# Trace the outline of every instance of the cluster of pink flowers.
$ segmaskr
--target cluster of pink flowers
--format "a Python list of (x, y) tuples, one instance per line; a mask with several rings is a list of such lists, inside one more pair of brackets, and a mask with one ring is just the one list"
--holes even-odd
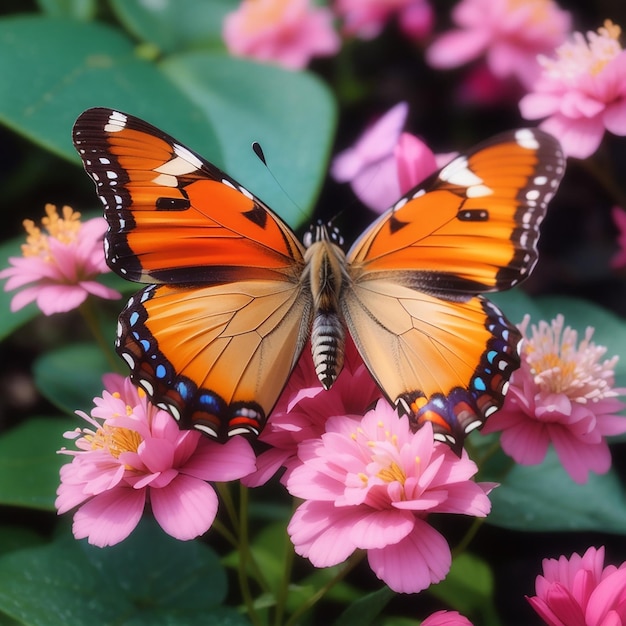
[(11, 267), (0, 271), (0, 279), (8, 279), (4, 287), (6, 291), (22, 288), (12, 299), (11, 310), (17, 311), (35, 300), (41, 312), (47, 315), (71, 310), (81, 305), (90, 294), (104, 299), (116, 299), (122, 297), (118, 292), (95, 281), (96, 277), (109, 271), (106, 265), (103, 248), (103, 236), (107, 226), (105, 218), (95, 218), (81, 223), (80, 215), (67, 206), (63, 206), (61, 218), (54, 205), (48, 204), (45, 208), (47, 216), (42, 219), (43, 232), (32, 220), (24, 220), (24, 226), (28, 235), (26, 243), (22, 245), (22, 257), (9, 257)]
[(237, 437), (222, 445), (209, 440), (196, 431), (181, 431), (173, 417), (150, 403), (142, 390), (135, 387), (128, 379), (112, 373), (104, 377), (105, 390), (101, 398), (96, 398), (90, 416), (81, 411), (77, 412), (90, 426), (67, 432), (64, 437), (74, 441), (75, 450), (62, 449), (61, 453), (73, 456), (72, 462), (62, 466), (56, 504), (59, 515), (78, 507), (74, 514), (73, 533), (76, 538), (88, 538), (89, 543), (102, 547), (115, 544), (126, 538), (137, 525), (147, 505), (164, 531), (180, 540), (188, 540), (203, 534), (209, 529), (216, 515), (218, 506), (217, 495), (208, 481), (229, 481), (241, 478), (256, 469), (254, 453), (247, 440)]

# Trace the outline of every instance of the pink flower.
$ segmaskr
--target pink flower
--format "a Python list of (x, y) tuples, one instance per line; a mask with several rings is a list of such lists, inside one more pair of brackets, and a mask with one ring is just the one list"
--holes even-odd
[(557, 137), (568, 155), (579, 158), (586, 158), (595, 152), (599, 146), (606, 130), (620, 136), (626, 135), (626, 54), (619, 42), (620, 28), (608, 20), (597, 33), (589, 32), (586, 39), (581, 33), (574, 33), (573, 39), (562, 45), (556, 51), (557, 59), (539, 58), (543, 70), (531, 93), (527, 94), (519, 103), (522, 116), (529, 119), (547, 118), (539, 126)]
[(466, 618), (455, 611), (437, 611), (422, 621), (421, 626), (472, 626), (471, 622)]
[(257, 459), (257, 471), (243, 479), (244, 484), (253, 487), (266, 483), (282, 466), (287, 469), (280, 482), (285, 483), (290, 473), (300, 462), (297, 457), (298, 444), (306, 439), (319, 438), (324, 431), (326, 422), (330, 416), (346, 416), (359, 420), (382, 395), (352, 341), (347, 340), (343, 370), (330, 390), (324, 390), (315, 371), (309, 348), (305, 348), (299, 361), (260, 436), (259, 440), (271, 447), (268, 451), (261, 453)]
[(549, 324), (542, 320), (538, 326), (532, 326), (532, 337), (527, 336), (528, 315), (519, 327), (524, 339), (520, 369), (513, 373), (503, 408), (491, 417), (482, 430), (483, 434), (502, 431), (501, 442), (503, 450), (517, 462), (524, 465), (540, 464), (546, 455), (549, 444), (553, 444), (560, 461), (575, 482), (586, 483), (589, 471), (604, 473), (610, 468), (611, 456), (605, 436), (626, 432), (626, 418), (615, 414), (625, 406), (618, 398), (626, 389), (613, 388), (614, 370), (618, 357), (600, 361), (606, 352), (606, 347), (595, 345), (591, 340), (593, 329), (587, 328), (584, 339), (578, 345), (576, 331), (564, 326), (564, 316), (560, 315)]
[(95, 281), (96, 276), (108, 272), (103, 251), (103, 236), (107, 227), (104, 218), (96, 218), (80, 223), (80, 215), (67, 206), (63, 206), (63, 218), (59, 217), (55, 205), (47, 204), (45, 208), (47, 215), (41, 222), (47, 233), (42, 232), (31, 220), (24, 220), (24, 226), (28, 234), (27, 243), (22, 245), (23, 257), (9, 257), (11, 267), (0, 271), (0, 279), (8, 278), (4, 288), (6, 292), (28, 285), (14, 296), (11, 302), (11, 311), (16, 311), (34, 301), (45, 315), (72, 310), (81, 305), (90, 294), (107, 299), (120, 299), (121, 294)]
[(616, 268), (621, 268), (626, 266), (626, 211), (625, 211), (619, 207), (613, 207), (612, 212), (613, 221), (619, 230), (618, 238), (618, 242), (620, 249), (611, 260), (611, 267)]
[(478, 469), (465, 453), (460, 459), (444, 444), (434, 441), (432, 428), (429, 422), (416, 433), (411, 433), (407, 416), (399, 418), (395, 410), (385, 402), (380, 402), (358, 422), (349, 417), (337, 416), (327, 420), (325, 433), (319, 438), (301, 442), (298, 453), (302, 465), (293, 469), (287, 481), (287, 488), (292, 495), (305, 499), (293, 515), (288, 530), (297, 553), (307, 558), (317, 567), (333, 566), (343, 561), (359, 548), (367, 551), (369, 563), (375, 574), (396, 592), (415, 593), (443, 579), (449, 571), (452, 557), (447, 542), (427, 521), (428, 513), (451, 513), (485, 516), (490, 512), (490, 502), (486, 494), (492, 485), (480, 485), (470, 480)]
[(61, 483), (57, 491), (56, 505), (59, 515), (79, 506), (74, 516), (73, 534), (78, 539), (87, 537), (90, 544), (102, 547), (118, 543), (127, 537), (137, 525), (147, 504), (161, 527), (170, 535), (180, 540), (188, 540), (207, 532), (215, 517), (218, 503), (215, 491), (206, 481), (225, 481), (241, 478), (255, 469), (254, 454), (248, 442), (238, 436), (222, 445), (205, 438), (197, 431), (181, 431), (173, 418), (166, 412), (151, 405), (142, 391), (134, 387), (129, 379), (115, 374), (104, 376), (105, 390), (101, 398), (95, 398), (91, 415), (76, 412), (92, 426), (65, 433), (66, 438), (75, 440), (76, 450), (60, 450), (73, 457), (72, 462), (61, 467)]
[(425, 37), (431, 32), (434, 20), (433, 10), (427, 0), (336, 0), (335, 11), (344, 21), (344, 30), (347, 35), (353, 35), (365, 39), (370, 39), (376, 37), (390, 18), (395, 14), (398, 18), (401, 29), (412, 38), (421, 39)]
[(582, 557), (575, 552), (568, 561), (563, 555), (558, 559), (543, 559), (543, 574), (536, 577), (536, 596), (527, 598), (533, 608), (548, 626), (623, 626), (626, 622), (626, 564), (622, 564), (619, 568), (611, 565), (604, 567), (604, 546), (597, 549), (590, 547)]
[(352, 148), (347, 149), (335, 157), (330, 172), (338, 182), (350, 182), (354, 192), (364, 205), (379, 212), (386, 210), (405, 193), (435, 171), (440, 163), (430, 149), (420, 139), (402, 131), (408, 112), (407, 103), (400, 103), (391, 109), (365, 131)]
[(452, 18), (459, 28), (440, 36), (427, 51), (427, 60), (431, 66), (441, 69), (457, 67), (485, 56), (490, 71), (499, 79), (515, 77), (525, 86), (529, 87), (538, 76), (540, 69), (536, 56), (541, 53), (549, 53), (564, 40), (570, 28), (571, 17), (569, 13), (560, 9), (556, 3), (549, 0), (461, 0), (452, 13)]
[(323, 56), (335, 54), (340, 49), (340, 40), (333, 28), (331, 11), (326, 8), (312, 8), (309, 4), (309, 0), (243, 0), (238, 9), (226, 16), (223, 26), (223, 36), (227, 47), (232, 54), (276, 63), (290, 69), (300, 69), (306, 66), (313, 56)]

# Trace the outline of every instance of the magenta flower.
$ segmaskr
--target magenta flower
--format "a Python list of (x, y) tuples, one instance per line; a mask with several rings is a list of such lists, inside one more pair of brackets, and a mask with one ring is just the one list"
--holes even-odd
[(455, 611), (437, 611), (422, 621), (421, 626), (472, 626), (471, 622), (466, 618)]
[(604, 546), (597, 549), (590, 547), (582, 557), (575, 552), (568, 561), (563, 555), (558, 559), (543, 559), (543, 574), (536, 577), (536, 596), (526, 598), (533, 608), (548, 626), (622, 626), (626, 624), (626, 564), (622, 564), (619, 568), (611, 565), (604, 567)]
[(565, 38), (570, 28), (571, 17), (569, 13), (560, 9), (556, 3), (550, 0), (531, 0), (524, 2), (517, 0), (462, 0), (453, 10), (452, 19), (459, 28), (439, 36), (427, 51), (426, 58), (430, 65), (439, 69), (455, 68), (483, 57), (492, 73), (499, 79), (514, 77), (524, 86), (529, 87), (539, 75), (540, 68), (537, 62), (537, 54), (551, 53)]
[(95, 406), (90, 416), (80, 411), (76, 412), (92, 426), (65, 433), (66, 438), (75, 440), (76, 451), (63, 449), (61, 453), (73, 456), (72, 462), (64, 465), (60, 471), (61, 483), (57, 491), (56, 505), (59, 515), (79, 506), (74, 515), (73, 534), (78, 539), (87, 537), (90, 544), (102, 547), (118, 543), (127, 537), (137, 525), (147, 504), (165, 532), (180, 540), (188, 540), (207, 532), (216, 515), (218, 503), (216, 492), (206, 481), (227, 481), (243, 477), (255, 469), (254, 454), (247, 440), (237, 437), (222, 445), (209, 440), (196, 431), (181, 431), (170, 414), (151, 405), (142, 391), (134, 387), (129, 379), (110, 373), (104, 379), (106, 389), (102, 396), (94, 399)]
[(527, 119), (547, 118), (539, 126), (557, 137), (568, 155), (579, 158), (585, 158), (597, 151), (606, 129), (619, 137), (626, 135), (626, 53), (619, 44), (620, 28), (608, 20), (597, 32), (588, 32), (586, 37), (577, 31), (571, 40), (560, 46), (556, 52), (556, 59), (540, 57), (540, 62), (543, 68), (542, 74), (533, 87), (532, 92), (523, 97), (520, 103), (521, 115)]
[(626, 211), (619, 207), (613, 207), (612, 212), (613, 221), (619, 230), (618, 239), (619, 250), (611, 260), (611, 267), (616, 268), (621, 268), (626, 266)]
[(489, 513), (491, 505), (486, 493), (493, 485), (480, 485), (470, 480), (478, 469), (465, 453), (459, 459), (446, 444), (434, 442), (432, 428), (429, 422), (416, 433), (411, 433), (407, 416), (399, 418), (396, 411), (384, 401), (379, 403), (358, 422), (348, 416), (331, 417), (321, 438), (303, 441), (297, 449), (301, 465), (293, 469), (286, 483), (291, 494), (306, 501), (297, 508), (287, 528), (297, 553), (307, 558), (317, 567), (332, 566), (344, 561), (357, 549), (365, 549), (373, 572), (397, 593), (417, 593), (447, 576), (451, 563), (450, 549), (444, 537), (428, 523), (427, 516), (432, 513), (456, 513), (483, 517)]
[(416, 39), (421, 39), (430, 34), (434, 21), (434, 14), (428, 0), (338, 0), (335, 4), (335, 11), (343, 20), (344, 31), (348, 35), (355, 36), (365, 39), (370, 39), (377, 36), (391, 17), (396, 15), (401, 29), (410, 37)]
[(544, 321), (532, 327), (532, 337), (527, 335), (528, 315), (519, 327), (524, 338), (521, 367), (513, 373), (503, 408), (492, 416), (482, 430), (483, 434), (502, 431), (501, 442), (503, 450), (517, 462), (524, 465), (540, 464), (545, 457), (549, 444), (552, 443), (562, 465), (576, 483), (586, 483), (589, 471), (605, 474), (611, 466), (611, 456), (605, 437), (626, 432), (626, 418), (615, 414), (625, 406), (618, 398), (626, 389), (613, 388), (614, 371), (618, 356), (601, 361), (607, 349), (592, 342), (593, 329), (589, 327), (579, 346), (576, 331), (564, 326), (564, 316), (559, 315), (549, 324)]
[(350, 182), (354, 192), (363, 204), (378, 212), (386, 210), (404, 194), (450, 159), (449, 155), (445, 155), (442, 160), (435, 156), (425, 143), (418, 138), (402, 131), (408, 112), (407, 103), (400, 103), (391, 109), (367, 129), (354, 145), (336, 156), (332, 164), (331, 173), (338, 182)]
[(333, 27), (333, 16), (328, 8), (312, 8), (308, 0), (243, 0), (238, 9), (226, 16), (223, 26), (223, 37), (228, 49), (233, 55), (253, 58), (259, 61), (272, 62), (290, 69), (300, 69), (305, 67), (313, 56), (325, 56), (334, 54), (340, 49), (340, 39)]
[(332, 416), (347, 416), (359, 421), (382, 395), (352, 341), (348, 338), (343, 370), (330, 390), (324, 390), (315, 371), (308, 346), (304, 349), (303, 354), (290, 378), (288, 383), (261, 434), (259, 440), (272, 447), (257, 458), (257, 471), (241, 481), (248, 486), (254, 487), (265, 483), (282, 467), (287, 468), (280, 481), (285, 483), (290, 473), (300, 462), (297, 457), (298, 444), (306, 439), (319, 438), (325, 430), (326, 421)]
[(65, 205), (62, 210), (64, 217), (59, 217), (55, 205), (47, 204), (45, 208), (47, 216), (42, 219), (42, 224), (47, 233), (42, 232), (31, 220), (24, 220), (24, 226), (28, 234), (27, 243), (22, 245), (23, 257), (9, 257), (11, 267), (0, 271), (0, 279), (8, 278), (4, 288), (7, 291), (25, 287), (12, 298), (11, 311), (16, 311), (34, 301), (45, 315), (72, 310), (81, 305), (90, 294), (107, 299), (116, 299), (121, 297), (120, 293), (93, 280), (99, 275), (108, 272), (103, 252), (103, 236), (107, 227), (104, 218), (96, 218), (80, 223), (80, 214)]

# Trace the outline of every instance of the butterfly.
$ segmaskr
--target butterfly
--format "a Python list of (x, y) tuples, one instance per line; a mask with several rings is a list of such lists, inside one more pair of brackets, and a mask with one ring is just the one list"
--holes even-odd
[(408, 417), (414, 429), (430, 421), (437, 437), (460, 453), (464, 438), (502, 405), (511, 374), (519, 365), (520, 333), (483, 294), (513, 287), (529, 274), (536, 262), (539, 226), (564, 172), (564, 156), (557, 141), (537, 128), (505, 132), (452, 161), (400, 199), (365, 230), (346, 253), (331, 227), (318, 225), (307, 234), (304, 245), (280, 217), (238, 182), (167, 134), (136, 117), (109, 108), (92, 108), (79, 115), (73, 129), (73, 142), (103, 204), (108, 227), (104, 246), (108, 265), (123, 278), (149, 284), (131, 298), (119, 318), (116, 350), (129, 366), (132, 380), (144, 389), (155, 404), (173, 414), (181, 428), (194, 428), (221, 442), (237, 434), (259, 434), (308, 341), (317, 376), (325, 389), (331, 388), (342, 368), (347, 331), (384, 396)]

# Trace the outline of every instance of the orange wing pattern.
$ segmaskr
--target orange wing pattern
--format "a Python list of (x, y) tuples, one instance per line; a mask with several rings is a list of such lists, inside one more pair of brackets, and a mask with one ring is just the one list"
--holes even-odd
[(460, 156), (407, 194), (365, 231), (348, 253), (348, 262), (352, 265), (354, 273), (374, 274), (381, 271), (408, 272), (416, 287), (450, 296), (456, 292), (473, 294), (510, 288), (526, 276), (533, 268), (537, 259), (536, 245), (539, 235), (539, 226), (545, 214), (547, 204), (555, 192), (564, 171), (564, 160), (558, 142), (551, 136), (538, 130), (523, 129), (494, 137), (465, 156)]
[(303, 266), (303, 247), (285, 223), (265, 205), (237, 182), (165, 133), (138, 118), (105, 108), (93, 108), (81, 114), (74, 125), (73, 140), (88, 173), (95, 182), (109, 226), (106, 239), (108, 265), (128, 280), (153, 283), (214, 283), (252, 277), (297, 280)]
[(556, 140), (542, 131), (525, 129), (497, 136), (465, 156), (460, 156), (400, 200), (365, 231), (347, 254), (352, 282), (343, 300), (344, 317), (361, 355), (388, 398), (418, 424), (431, 420), (438, 436), (459, 450), (466, 433), (481, 426), (489, 415), (502, 406), (510, 375), (519, 365), (518, 345), (521, 335), (498, 308), (476, 294), (510, 288), (528, 275), (537, 261), (536, 245), (541, 221), (564, 172), (564, 156)]

